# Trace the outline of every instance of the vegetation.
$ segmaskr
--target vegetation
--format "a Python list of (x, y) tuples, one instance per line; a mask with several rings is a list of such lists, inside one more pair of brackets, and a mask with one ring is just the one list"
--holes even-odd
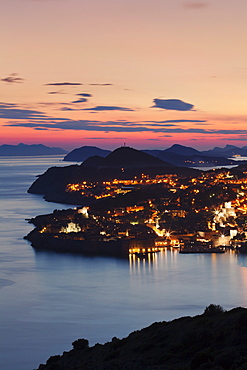
[(148, 327), (130, 334), (127, 338), (121, 339), (114, 337), (112, 341), (103, 345), (97, 344), (92, 347), (88, 347), (88, 341), (82, 338), (72, 343), (74, 348), (68, 352), (64, 352), (62, 356), (52, 356), (45, 365), (40, 365), (37, 370), (145, 370), (207, 370), (211, 369), (218, 370), (242, 370), (247, 369), (247, 308), (236, 308), (225, 312), (221, 306), (211, 304), (205, 310), (203, 314), (193, 317), (184, 317), (168, 322), (155, 323)]

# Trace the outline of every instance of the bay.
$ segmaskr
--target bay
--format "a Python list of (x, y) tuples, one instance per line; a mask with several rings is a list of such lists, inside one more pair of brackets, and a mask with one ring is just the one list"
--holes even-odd
[(54, 165), (69, 165), (59, 156), (51, 157), (0, 157), (0, 226), (1, 230), (0, 253), (0, 368), (6, 370), (32, 370), (51, 356), (72, 348), (71, 343), (78, 338), (87, 338), (91, 345), (108, 341), (115, 336), (121, 338), (156, 321), (170, 320), (182, 316), (201, 314), (207, 305), (213, 303), (222, 305), (226, 309), (247, 305), (247, 256), (233, 253), (195, 255), (181, 255), (175, 250), (166, 250), (154, 256), (153, 260), (123, 259), (112, 257), (87, 257), (79, 255), (60, 254), (45, 252), (35, 252), (27, 241), (22, 238), (34, 227), (25, 220), (40, 214), (50, 213), (55, 209), (69, 208), (70, 206), (45, 202), (41, 196), (28, 194), (27, 190), (37, 175)]

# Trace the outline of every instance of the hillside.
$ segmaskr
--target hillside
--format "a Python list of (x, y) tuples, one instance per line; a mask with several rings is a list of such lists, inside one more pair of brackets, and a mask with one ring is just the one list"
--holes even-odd
[[(235, 165), (239, 163), (229, 158), (237, 154), (244, 156), (247, 156), (247, 147), (239, 148), (232, 145), (227, 145), (223, 148), (217, 147), (207, 151), (200, 151), (193, 148), (177, 144), (175, 144), (165, 150), (157, 149), (149, 149), (137, 151), (150, 155), (170, 164), (183, 167), (207, 167), (218, 166)], [(75, 149), (64, 157), (64, 161), (74, 161), (83, 162), (90, 166), (92, 162), (97, 167), (97, 158), (98, 158), (98, 166), (105, 165), (114, 164), (110, 155), (109, 159), (110, 163), (105, 162), (99, 159), (98, 157), (105, 158), (112, 153), (111, 151), (92, 146), (83, 146), (83, 147)], [(122, 167), (126, 167), (127, 158), (126, 156), (126, 161), (122, 163)], [(122, 147), (126, 150), (129, 147)], [(116, 155), (113, 150), (114, 158)], [(117, 159), (114, 163), (117, 164)], [(93, 160), (92, 157), (96, 157)], [(118, 148), (117, 151), (121, 148)]]
[[(149, 154), (153, 155), (162, 160), (174, 165), (184, 167), (206, 167), (219, 166), (236, 165), (240, 163), (233, 160), (227, 158), (238, 152), (236, 147), (231, 146), (231, 151), (228, 150), (230, 146), (226, 146), (226, 148), (215, 148), (209, 151), (201, 152), (193, 148), (181, 145), (175, 144), (169, 148), (164, 150), (158, 151), (149, 151)], [(240, 153), (244, 153), (244, 149), (237, 148), (242, 152)]]
[(64, 149), (55, 147), (48, 147), (44, 145), (40, 144), (26, 145), (28, 144), (19, 143), (21, 144), (15, 145), (7, 145), (5, 144), (0, 146), (0, 156), (30, 156), (51, 155), (61, 155), (67, 153)]
[(247, 156), (247, 152), (246, 147), (240, 148), (234, 146), (228, 145), (224, 148), (216, 147), (210, 150), (206, 151), (199, 151), (193, 148), (177, 144), (175, 144), (170, 147), (164, 150), (145, 150), (145, 152), (163, 160), (171, 164), (182, 167), (206, 167), (221, 166), (236, 165), (242, 163), (239, 161), (233, 160), (229, 158), (237, 154), (244, 156)]
[(245, 146), (241, 148), (238, 147), (233, 145), (226, 145), (224, 148), (216, 147), (210, 150), (201, 152), (203, 155), (212, 156), (216, 156), (231, 157), (234, 155), (236, 155), (247, 156), (247, 146)]
[(247, 368), (247, 308), (236, 308), (226, 312), (219, 306), (211, 305), (205, 309), (204, 314), (193, 317), (184, 317), (168, 322), (155, 323), (148, 327), (130, 334), (127, 338), (121, 339), (114, 337), (111, 342), (102, 345), (97, 344), (89, 348), (87, 339), (78, 339), (72, 343), (73, 349), (60, 355), (50, 357), (44, 365), (40, 365), (38, 370), (138, 370), (207, 370), (211, 369), (218, 370), (228, 369), (232, 370), (236, 369), (243, 370)]
[(64, 167), (51, 167), (44, 173), (38, 177), (28, 190), (29, 193), (42, 194), (47, 201), (52, 201), (60, 203), (75, 204), (88, 204), (88, 199), (76, 192), (70, 192), (66, 191), (67, 184), (72, 183), (79, 183), (83, 181), (107, 181), (115, 179), (131, 179), (135, 177), (141, 177), (143, 173), (150, 176), (155, 176), (161, 174), (177, 174), (186, 177), (198, 174), (199, 171), (187, 168), (174, 166), (150, 155), (134, 149), (126, 147), (122, 147), (112, 152), (105, 158), (97, 156), (91, 157), (80, 165), (72, 165)]
[[(104, 160), (100, 160), (100, 166), (115, 168), (135, 168), (158, 167), (174, 167), (171, 164), (153, 156), (144, 152), (128, 147), (121, 147), (116, 149), (112, 152), (106, 156)], [(87, 162), (84, 163), (87, 164)]]
[(82, 147), (74, 149), (65, 156), (63, 160), (66, 161), (82, 162), (86, 160), (88, 158), (92, 156), (97, 156), (106, 157), (111, 152), (108, 150), (104, 150), (100, 148), (93, 146), (82, 146)]
[(173, 144), (170, 148), (164, 150), (163, 152), (170, 153), (174, 153), (179, 155), (188, 156), (195, 155), (199, 155), (200, 153), (199, 151), (193, 148), (177, 144)]
[(163, 152), (159, 153), (158, 158), (162, 159), (162, 160), (174, 165), (184, 167), (206, 167), (221, 166), (236, 165), (241, 162), (234, 161), (236, 160), (231, 160), (222, 156), (209, 156), (203, 155), (198, 152), (200, 154), (192, 155), (183, 155), (168, 151), (161, 151)]

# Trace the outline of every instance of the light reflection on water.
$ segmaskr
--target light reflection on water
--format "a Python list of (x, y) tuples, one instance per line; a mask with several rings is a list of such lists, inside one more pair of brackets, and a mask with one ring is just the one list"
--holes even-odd
[(81, 336), (89, 339), (91, 345), (97, 342), (102, 343), (111, 340), (112, 336), (122, 337), (127, 336), (129, 332), (145, 327), (155, 321), (169, 320), (181, 316), (201, 314), (209, 303), (221, 304), (225, 309), (247, 305), (247, 256), (231, 252), (223, 254), (200, 254), (180, 255), (177, 250), (167, 249), (159, 253), (150, 255), (143, 260), (133, 256), (124, 259), (104, 257), (93, 257), (69, 254), (60, 254), (45, 252), (35, 252), (23, 238), (33, 227), (24, 220), (40, 214), (49, 213), (55, 209), (68, 208), (68, 206), (45, 202), (42, 197), (25, 193), (27, 189), (35, 179), (35, 175), (43, 172), (48, 167), (57, 163), (54, 158), (38, 159), (27, 158), (20, 160), (0, 158), (0, 198), (1, 202), (0, 219), (1, 234), (0, 255), (0, 283), (1, 291), (0, 324), (1, 342), (0, 368), (7, 370), (30, 370), (47, 360), (50, 355), (60, 354), (65, 350), (69, 350), (73, 341)]

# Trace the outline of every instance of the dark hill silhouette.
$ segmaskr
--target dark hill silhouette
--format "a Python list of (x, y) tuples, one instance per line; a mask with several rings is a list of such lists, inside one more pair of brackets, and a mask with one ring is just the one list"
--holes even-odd
[(88, 158), (92, 156), (97, 156), (106, 157), (110, 152), (109, 150), (105, 150), (94, 146), (83, 146), (79, 148), (77, 148), (75, 149), (70, 152), (64, 157), (64, 161), (71, 161), (82, 162), (86, 160)]
[[(238, 154), (243, 156), (247, 156), (247, 147), (239, 148), (232, 145), (228, 145), (224, 148), (216, 147), (207, 151), (200, 151), (193, 148), (177, 144), (175, 144), (165, 150), (153, 149), (140, 150), (139, 152), (145, 153), (162, 160), (170, 164), (183, 167), (208, 166), (220, 165), (221, 166), (236, 164), (238, 164), (228, 159), (234, 155)], [(72, 161), (85, 162), (87, 166), (91, 166), (93, 162), (95, 167), (103, 165), (98, 158), (99, 161), (97, 165), (97, 157), (101, 157), (106, 158), (111, 152), (111, 151), (92, 146), (83, 146), (83, 147), (75, 149), (63, 158), (66, 161)], [(113, 160), (110, 156), (110, 162), (104, 165), (116, 165), (117, 161), (113, 164)], [(96, 156), (94, 160), (87, 161), (91, 156)], [(122, 166), (125, 167), (124, 163), (122, 160)]]
[(174, 153), (179, 155), (188, 156), (201, 154), (200, 151), (197, 150), (193, 148), (177, 144), (173, 144), (170, 148), (164, 150), (163, 153), (165, 153), (169, 152)]
[(245, 146), (241, 148), (238, 147), (233, 145), (226, 145), (224, 148), (216, 147), (210, 150), (201, 152), (203, 155), (216, 156), (231, 157), (234, 155), (247, 156), (247, 146)]
[(142, 151), (155, 157), (159, 157), (157, 156), (164, 150), (154, 149), (144, 149), (146, 150), (142, 150)]
[(172, 152), (166, 151), (162, 151), (158, 156), (158, 158), (177, 166), (186, 167), (211, 167), (216, 166), (237, 165), (238, 162), (229, 159), (222, 156), (211, 156), (203, 155), (199, 152), (195, 155), (180, 155)]
[[(215, 148), (210, 151), (201, 152), (193, 148), (181, 145), (175, 144), (170, 147), (164, 150), (145, 150), (145, 152), (173, 165), (181, 167), (207, 167), (218, 166), (235, 165), (239, 164), (236, 161), (228, 159), (227, 157), (231, 157), (237, 151), (229, 152), (225, 152), (224, 149), (219, 148)], [(232, 146), (231, 150), (236, 147)], [(243, 151), (240, 153), (244, 153)]]
[(226, 148), (215, 148), (210, 151), (201, 152), (193, 148), (175, 144), (169, 148), (164, 150), (155, 150), (145, 151), (145, 152), (155, 156), (167, 162), (177, 166), (184, 167), (208, 167), (217, 166), (236, 165), (240, 163), (227, 158), (232, 156), (233, 154), (240, 153), (243, 155), (245, 153), (243, 148), (237, 151), (237, 147), (228, 145)]
[(96, 155), (92, 156), (88, 158), (83, 162), (83, 166), (94, 167), (99, 168), (97, 167), (104, 166), (105, 160), (104, 162), (104, 157)]
[[(149, 150), (142, 150), (146, 153), (154, 156), (173, 164), (177, 164), (176, 163), (175, 159), (178, 158), (178, 163), (180, 163), (181, 161), (181, 165), (183, 165), (181, 159), (179, 156), (183, 156), (183, 158), (194, 155), (199, 155), (202, 153), (201, 152), (193, 148), (177, 144), (175, 144), (170, 147), (166, 149), (162, 150), (153, 149)], [(172, 159), (170, 162), (169, 159), (169, 155), (170, 153)]]
[(199, 150), (197, 150), (188, 146), (180, 145), (179, 144), (175, 144), (170, 147), (170, 148), (163, 150), (163, 152), (169, 152), (181, 155), (193, 155), (200, 154)]
[(202, 314), (194, 317), (187, 316), (168, 322), (157, 322), (146, 328), (133, 332), (125, 339), (112, 338), (111, 342), (103, 344), (96, 344), (89, 348), (89, 341), (83, 338), (77, 340), (72, 343), (73, 349), (60, 355), (50, 357), (44, 365), (40, 365), (38, 370), (78, 370), (82, 369), (97, 370), (129, 369), (134, 370), (210, 370), (239, 369), (243, 370), (247, 368), (247, 308), (235, 308), (226, 312), (218, 305), (209, 305)]
[(55, 147), (48, 147), (44, 145), (40, 144), (35, 144), (29, 145), (21, 143), (17, 145), (7, 145), (5, 144), (0, 146), (0, 156), (29, 156), (50, 155), (59, 155), (67, 153), (67, 151), (61, 148)]
[(147, 175), (154, 176), (162, 174), (177, 174), (186, 177), (198, 175), (199, 171), (193, 169), (182, 167), (177, 167), (140, 151), (127, 147), (121, 147), (112, 152), (105, 158), (97, 156), (89, 158), (80, 165), (74, 165), (63, 167), (51, 167), (43, 174), (38, 177), (28, 190), (29, 193), (42, 194), (46, 200), (55, 202), (73, 204), (85, 204), (85, 199), (76, 193), (66, 191), (67, 184), (72, 183), (76, 183), (84, 181), (105, 181), (112, 180), (116, 178), (121, 179), (131, 179), (135, 177), (141, 177), (143, 172)]
[(116, 149), (107, 156), (104, 161), (104, 165), (110, 167), (115, 167), (130, 168), (137, 167), (141, 168), (148, 167), (159, 167), (164, 166), (169, 167), (173, 166), (171, 164), (163, 161), (162, 160), (144, 152), (128, 147), (121, 147)]

